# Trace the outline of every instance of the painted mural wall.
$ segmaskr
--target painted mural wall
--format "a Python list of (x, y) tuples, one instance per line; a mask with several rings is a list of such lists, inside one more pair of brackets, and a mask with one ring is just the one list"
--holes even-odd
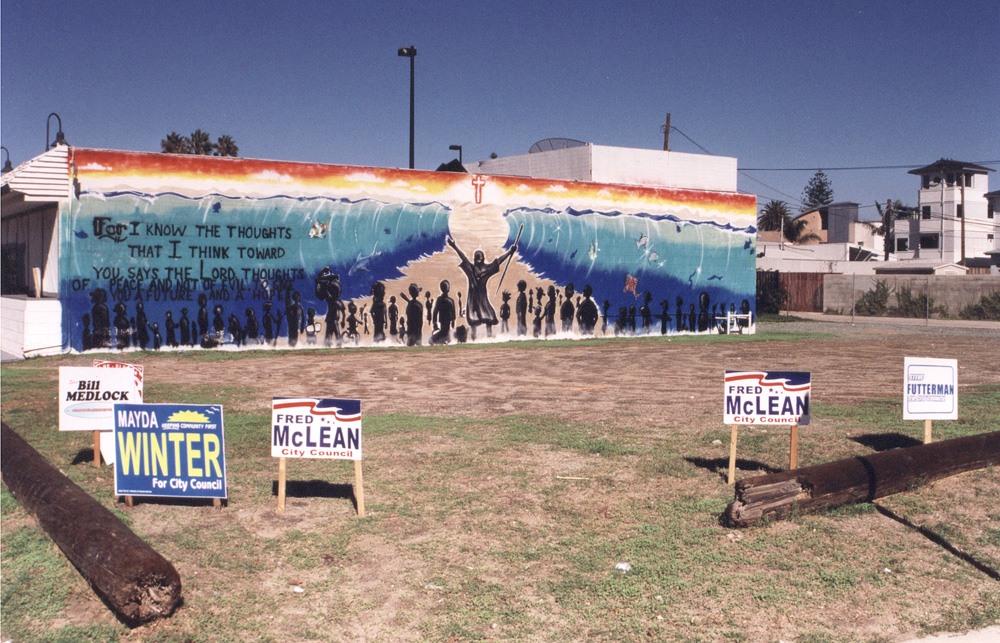
[(756, 198), (746, 195), (418, 171), (75, 149), (70, 159), (78, 194), (60, 209), (60, 297), (63, 302), (65, 350), (140, 350), (433, 344), (559, 337), (721, 332), (725, 311), (754, 313)]

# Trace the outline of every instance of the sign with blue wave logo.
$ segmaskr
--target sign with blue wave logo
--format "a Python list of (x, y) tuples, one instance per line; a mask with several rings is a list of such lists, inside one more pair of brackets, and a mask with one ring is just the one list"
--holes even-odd
[(362, 460), (361, 416), (361, 401), (348, 399), (301, 398), (275, 397), (272, 403), (272, 457)]
[(810, 418), (811, 373), (805, 372), (725, 371), (725, 403), (724, 420), (726, 424), (760, 425), (765, 424), (808, 425)]

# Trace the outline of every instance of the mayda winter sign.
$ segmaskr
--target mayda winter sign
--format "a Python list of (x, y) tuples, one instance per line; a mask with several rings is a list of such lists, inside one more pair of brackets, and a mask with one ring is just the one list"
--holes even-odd
[(116, 495), (130, 496), (135, 495), (201, 498), (227, 498), (222, 406), (216, 405), (140, 404), (117, 404), (114, 409), (116, 458), (115, 469)]
[(285, 458), (349, 459), (358, 461), (362, 459), (361, 440), (361, 400), (310, 398), (272, 398), (272, 457)]
[(809, 423), (811, 381), (809, 372), (725, 371), (725, 404), (724, 423), (742, 425), (766, 424), (805, 425)]

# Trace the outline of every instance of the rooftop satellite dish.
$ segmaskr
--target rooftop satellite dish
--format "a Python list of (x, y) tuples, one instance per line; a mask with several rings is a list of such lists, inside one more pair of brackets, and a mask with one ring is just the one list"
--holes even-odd
[(586, 146), (585, 142), (573, 139), (563, 138), (548, 138), (539, 141), (531, 146), (528, 153), (534, 153), (582, 146)]

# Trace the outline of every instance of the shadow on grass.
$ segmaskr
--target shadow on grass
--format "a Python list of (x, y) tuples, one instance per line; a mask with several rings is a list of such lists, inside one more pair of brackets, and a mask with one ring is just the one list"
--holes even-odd
[(926, 527), (916, 525), (904, 517), (900, 516), (884, 506), (875, 503), (874, 506), (879, 513), (919, 533), (948, 552), (967, 563), (994, 580), (1000, 581), (1000, 572), (968, 554), (961, 551), (940, 535)]
[(886, 451), (898, 448), (906, 448), (921, 445), (921, 441), (909, 436), (896, 432), (891, 433), (866, 434), (851, 438), (855, 442), (879, 452)]
[(94, 455), (94, 449), (90, 447), (81, 449), (75, 456), (71, 462), (71, 465), (76, 465), (84, 463), (93, 463)]
[[(696, 466), (717, 474), (724, 480), (728, 480), (728, 476), (729, 458), (716, 458), (712, 459), (693, 457), (686, 457), (686, 461)], [(736, 458), (736, 469), (742, 471), (756, 471), (766, 473), (778, 473), (785, 469), (776, 468), (758, 461)]]
[[(357, 511), (357, 501), (352, 484), (332, 483), (320, 480), (299, 481), (290, 480), (286, 482), (286, 498), (323, 498), (350, 499)], [(272, 496), (278, 497), (278, 481), (272, 481)]]
[[(212, 498), (165, 497), (161, 496), (132, 495), (132, 500), (133, 506), (141, 503), (153, 505), (170, 506), (196, 507), (213, 506), (214, 502)], [(125, 505), (125, 495), (117, 496), (117, 505)], [(225, 499), (221, 499), (222, 508), (227, 506), (229, 500)]]

